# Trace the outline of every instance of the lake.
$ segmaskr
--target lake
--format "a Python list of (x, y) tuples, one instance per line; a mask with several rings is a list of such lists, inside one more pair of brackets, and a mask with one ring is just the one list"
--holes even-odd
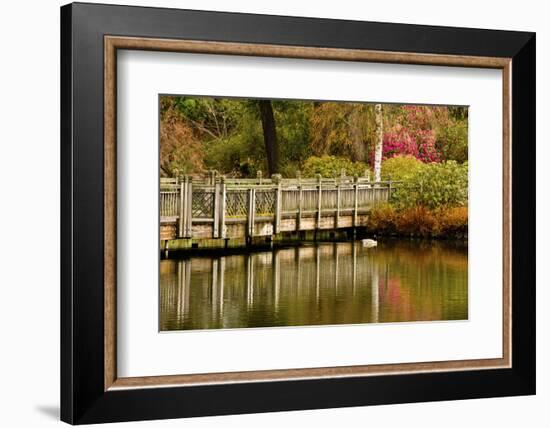
[(160, 261), (160, 331), (205, 329), (351, 324), (449, 320), (464, 320), (468, 318), (468, 262), (467, 243), (450, 241), (428, 241), (388, 240), (373, 248), (365, 248), (360, 241), (319, 243), (304, 243), (299, 246), (238, 254), (213, 253), (201, 256), (197, 251), (193, 256)]

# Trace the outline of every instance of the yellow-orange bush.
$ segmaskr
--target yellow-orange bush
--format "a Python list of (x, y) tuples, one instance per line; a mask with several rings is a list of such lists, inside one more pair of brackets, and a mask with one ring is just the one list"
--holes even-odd
[(450, 236), (458, 236), (467, 235), (468, 229), (468, 207), (452, 207), (450, 208), (440, 209), (438, 215), (439, 216), (438, 220), (441, 233)]
[(395, 233), (395, 225), (396, 211), (393, 206), (388, 204), (389, 205), (382, 205), (372, 210), (369, 215), (368, 220), (367, 228), (373, 232), (377, 232), (389, 234)]
[(373, 209), (368, 220), (367, 229), (372, 233), (376, 233), (384, 235), (390, 235), (416, 237), (461, 238), (466, 238), (468, 229), (468, 207), (443, 207), (435, 209), (430, 209), (423, 206), (417, 206), (406, 209), (399, 210), (390, 205), (383, 205)]

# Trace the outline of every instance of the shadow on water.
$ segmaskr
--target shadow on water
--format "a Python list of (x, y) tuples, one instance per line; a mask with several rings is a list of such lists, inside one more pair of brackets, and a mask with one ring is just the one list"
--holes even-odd
[(213, 252), (174, 260), (161, 260), (160, 265), (160, 327), (162, 331), (177, 330), (318, 325), (416, 321), (463, 320), (468, 318), (468, 277), (467, 243), (451, 241), (418, 241), (386, 240), (374, 248), (365, 248), (360, 241), (304, 243), (299, 246), (290, 246), (258, 251)]

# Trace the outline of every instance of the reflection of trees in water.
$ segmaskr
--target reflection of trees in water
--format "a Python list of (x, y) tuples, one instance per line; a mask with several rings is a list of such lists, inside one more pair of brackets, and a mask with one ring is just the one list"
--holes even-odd
[(225, 328), (332, 324), (454, 319), (467, 319), (467, 259), (466, 248), (455, 248), (439, 244), (429, 245), (398, 242), (384, 244), (374, 249), (363, 248), (360, 243), (340, 242), (281, 249), (267, 252), (209, 258), (193, 258), (179, 261), (167, 260), (161, 262), (161, 330), (208, 328)]

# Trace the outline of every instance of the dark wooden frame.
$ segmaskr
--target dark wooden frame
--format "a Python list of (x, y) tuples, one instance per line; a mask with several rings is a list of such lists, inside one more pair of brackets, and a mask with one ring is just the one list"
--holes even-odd
[[(530, 33), (376, 23), (87, 4), (72, 4), (61, 8), (61, 231), (61, 419), (72, 424), (239, 413), (530, 394), (535, 392), (535, 37)], [(441, 366), (435, 363), (386, 367), (360, 366), (343, 373), (333, 368), (314, 368), (292, 374), (291, 370), (219, 375), (199, 375), (195, 380), (181, 376), (117, 379), (115, 360), (115, 219), (116, 196), (115, 145), (116, 115), (115, 102), (116, 50), (120, 48), (330, 59), (503, 68), (504, 86), (504, 201), (505, 277), (504, 338), (506, 344), (503, 361), (480, 364), (459, 362), (453, 366)]]

